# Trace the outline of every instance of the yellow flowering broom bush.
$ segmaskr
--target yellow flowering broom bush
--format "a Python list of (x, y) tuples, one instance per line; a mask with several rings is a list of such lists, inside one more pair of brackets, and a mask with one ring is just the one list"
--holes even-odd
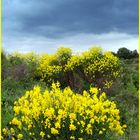
[[(71, 50), (68, 48), (59, 48), (57, 52), (56, 53), (52, 55), (48, 55), (48, 54), (44, 55), (40, 58), (36, 73), (38, 77), (39, 77), (47, 83), (50, 83), (58, 81), (61, 83), (61, 86), (65, 87), (69, 86), (76, 91), (82, 87), (82, 91), (87, 88), (83, 87), (87, 84), (89, 85), (94, 83), (94, 86), (100, 88), (109, 88), (112, 84), (115, 79), (119, 76), (120, 70), (120, 66), (119, 59), (110, 52), (104, 52), (103, 54), (103, 50), (99, 47), (95, 47), (91, 48), (87, 51), (80, 54), (72, 54)], [(80, 81), (84, 81), (81, 84)]]
[(106, 93), (102, 92), (96, 88), (90, 88), (90, 91), (84, 91), (82, 95), (75, 93), (68, 87), (63, 90), (59, 89), (59, 83), (52, 83), (52, 90), (46, 90), (42, 92), (39, 86), (35, 86), (32, 91), (26, 91), (25, 95), (18, 99), (14, 104), (14, 117), (9, 124), (11, 128), (2, 130), (3, 139), (9, 139), (30, 140), (34, 139), (39, 140), (81, 140), (105, 140), (106, 136), (106, 133), (111, 132), (121, 135), (123, 134), (125, 129), (126, 125), (122, 125), (120, 122), (119, 110), (117, 109), (116, 105), (113, 101), (109, 101), (106, 97)]

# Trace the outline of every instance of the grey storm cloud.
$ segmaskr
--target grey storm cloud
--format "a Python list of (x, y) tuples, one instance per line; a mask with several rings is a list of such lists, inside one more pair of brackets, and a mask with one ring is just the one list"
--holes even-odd
[(87, 33), (100, 34), (109, 32), (114, 31), (119, 32), (123, 32), (129, 34), (138, 34), (138, 0), (23, 0), (3, 0), (3, 33), (8, 34), (20, 35), (18, 34), (27, 35), (35, 35), (51, 37), (52, 38), (66, 36), (74, 34), (83, 33)]

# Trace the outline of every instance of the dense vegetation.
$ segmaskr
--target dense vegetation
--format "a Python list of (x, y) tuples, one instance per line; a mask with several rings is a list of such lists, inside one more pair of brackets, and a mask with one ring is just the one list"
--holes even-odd
[[(120, 48), (117, 53), (117, 54), (109, 52), (103, 52), (101, 48), (92, 48), (85, 52), (73, 55), (71, 50), (68, 48), (59, 48), (56, 53), (52, 55), (44, 54), (40, 56), (33, 53), (23, 54), (16, 53), (12, 54), (7, 54), (2, 51), (2, 124), (3, 132), (2, 130), (3, 139), (65, 139), (95, 139), (119, 140), (121, 139), (128, 140), (137, 139), (138, 135), (138, 91), (139, 87), (138, 76), (138, 53), (135, 51), (131, 51), (125, 48)], [(127, 57), (126, 58), (126, 53), (132, 55)]]
[(96, 87), (103, 89), (108, 88), (119, 75), (120, 64), (119, 63), (119, 59), (112, 54), (111, 52), (107, 52), (103, 53), (101, 48), (92, 48), (87, 51), (80, 54), (72, 55), (71, 49), (67, 48), (59, 48), (57, 52), (56, 53), (52, 55), (48, 55), (46, 54), (42, 56), (39, 60), (37, 70), (37, 76), (41, 79), (45, 81), (47, 82), (45, 83), (50, 83), (59, 81), (62, 87), (66, 87), (69, 86), (74, 90), (80, 92), (86, 89), (89, 89), (89, 85), (93, 84)]

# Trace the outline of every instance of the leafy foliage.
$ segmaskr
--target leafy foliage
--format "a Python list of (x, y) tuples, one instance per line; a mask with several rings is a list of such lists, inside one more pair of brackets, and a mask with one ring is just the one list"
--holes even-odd
[(139, 55), (137, 51), (138, 50), (131, 51), (128, 49), (124, 47), (122, 48), (121, 48), (117, 51), (117, 55), (119, 58), (128, 59), (137, 58)]

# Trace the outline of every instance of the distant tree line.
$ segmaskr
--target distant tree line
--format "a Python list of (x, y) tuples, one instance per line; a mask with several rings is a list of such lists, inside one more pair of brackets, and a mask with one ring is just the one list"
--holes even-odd
[(132, 51), (124, 47), (120, 48), (119, 48), (117, 52), (118, 53), (112, 52), (115, 56), (117, 56), (122, 59), (127, 59), (138, 58), (139, 56), (138, 52), (136, 51), (138, 50), (134, 50)]

